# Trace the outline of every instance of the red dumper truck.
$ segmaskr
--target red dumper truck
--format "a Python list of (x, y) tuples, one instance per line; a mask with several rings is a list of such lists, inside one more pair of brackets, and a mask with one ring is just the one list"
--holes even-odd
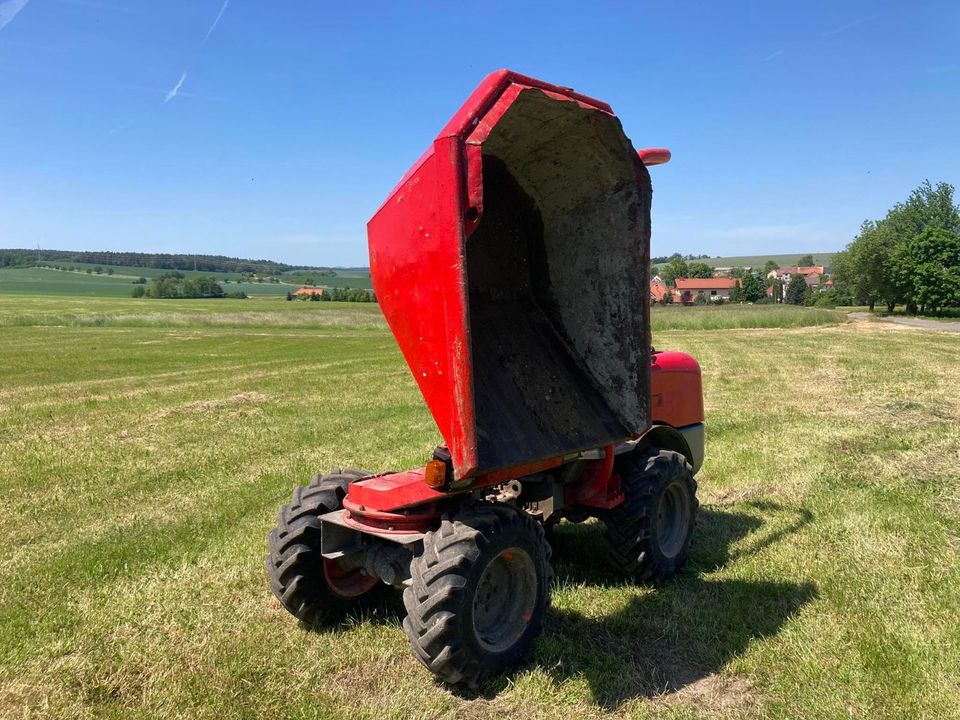
[(700, 367), (690, 355), (652, 350), (649, 323), (649, 258), (651, 183), (647, 167), (670, 160), (666, 149), (635, 150), (609, 105), (573, 91), (501, 69), (482, 82), (389, 195), (368, 224), (371, 274), (380, 307), (445, 442), (421, 468), (382, 474), (346, 469), (319, 476), (295, 491), (270, 534), (266, 563), (271, 589), (284, 607), (308, 626), (324, 625), (366, 602), (388, 585), (403, 590), (404, 624), (415, 658), (444, 682), (473, 686), (523, 660), (541, 631), (550, 603), (552, 574), (548, 536), (555, 523), (596, 518), (605, 525), (609, 560), (617, 571), (642, 582), (670, 578), (687, 560), (697, 506), (695, 477), (705, 455)]

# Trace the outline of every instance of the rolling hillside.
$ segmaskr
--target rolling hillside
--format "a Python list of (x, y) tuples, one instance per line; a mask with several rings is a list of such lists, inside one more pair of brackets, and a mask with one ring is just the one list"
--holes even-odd
[[(133, 287), (132, 281), (140, 277), (151, 279), (170, 271), (165, 269), (71, 263), (78, 271), (59, 270), (47, 266), (0, 268), (0, 293), (18, 293), (69, 296), (114, 297), (129, 296)], [(278, 283), (250, 281), (238, 273), (221, 273), (181, 271), (185, 276), (213, 276), (219, 280), (227, 292), (243, 291), (249, 296), (279, 297), (313, 280), (316, 285), (329, 288), (371, 288), (369, 270), (365, 269), (337, 269), (335, 276), (321, 276), (314, 272), (295, 270), (280, 274)], [(103, 273), (87, 272), (101, 266)], [(107, 275), (107, 269), (113, 269), (114, 275)]]
[[(747, 267), (762, 268), (766, 262), (771, 260), (782, 266), (796, 264), (798, 259), (807, 253), (791, 253), (789, 254), (743, 256), (731, 256), (695, 259), (687, 262), (702, 262), (712, 267)], [(815, 265), (822, 265), (829, 267), (832, 259), (836, 252), (812, 253)], [(657, 263), (657, 268), (664, 263)]]

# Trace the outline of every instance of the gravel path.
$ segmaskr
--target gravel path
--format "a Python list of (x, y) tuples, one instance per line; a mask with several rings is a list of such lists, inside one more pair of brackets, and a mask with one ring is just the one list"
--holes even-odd
[(868, 312), (851, 312), (846, 315), (852, 319), (863, 320), (874, 320), (893, 323), (913, 327), (944, 332), (960, 332), (960, 323), (956, 322), (947, 322), (924, 318), (912, 318), (895, 316), (881, 317)]

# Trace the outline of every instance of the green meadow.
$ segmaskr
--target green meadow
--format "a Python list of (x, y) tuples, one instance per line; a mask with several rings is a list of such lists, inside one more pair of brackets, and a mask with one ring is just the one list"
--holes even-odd
[(0, 532), (0, 717), (23, 718), (737, 718), (946, 718), (960, 715), (960, 336), (870, 322), (849, 322), (836, 312), (776, 307), (656, 308), (653, 317), (655, 346), (691, 352), (702, 363), (708, 432), (707, 458), (699, 477), (701, 504), (690, 564), (676, 579), (658, 586), (628, 585), (605, 566), (601, 526), (562, 524), (555, 533), (553, 608), (529, 663), (469, 695), (438, 685), (408, 652), (398, 597), (323, 633), (305, 630), (272, 598), (262, 569), (266, 534), (293, 487), (318, 471), (346, 465), (384, 471), (421, 464), (441, 439), (376, 305), (245, 300), (140, 300), (67, 294), (6, 294), (0, 285)]
[[(149, 280), (171, 271), (165, 269), (71, 263), (66, 263), (60, 267), (77, 267), (76, 271), (58, 270), (52, 266), (0, 268), (0, 295), (20, 294), (85, 297), (130, 297), (134, 280), (143, 277)], [(251, 281), (236, 273), (181, 271), (187, 277), (202, 275), (217, 277), (226, 292), (242, 291), (253, 297), (279, 297), (311, 281), (319, 287), (371, 288), (369, 271), (365, 269), (337, 269), (334, 276), (322, 275), (318, 272), (292, 271), (282, 274), (276, 283)], [(108, 268), (114, 270), (113, 276), (107, 273)], [(103, 271), (99, 274), (95, 272), (96, 266)]]

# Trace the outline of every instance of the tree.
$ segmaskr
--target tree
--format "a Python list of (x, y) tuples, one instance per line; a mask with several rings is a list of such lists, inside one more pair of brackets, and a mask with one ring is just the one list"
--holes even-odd
[(103, 270), (103, 268), (99, 265), (94, 268), (94, 272), (97, 274), (102, 274)]
[(740, 293), (744, 302), (757, 302), (766, 296), (766, 287), (761, 279), (755, 273), (745, 273), (741, 280)]
[(674, 286), (676, 278), (680, 277), (683, 278), (688, 277), (689, 269), (686, 261), (678, 253), (673, 255), (661, 271), (660, 276), (668, 286)]
[(140, 298), (145, 297), (146, 291), (143, 285), (137, 284), (132, 289), (131, 296), (134, 298)]
[(802, 267), (807, 267), (814, 266), (814, 259), (812, 255), (808, 254), (798, 259), (797, 266)]
[[(834, 284), (840, 294), (851, 296), (855, 302), (866, 303), (872, 311), (877, 301), (883, 301), (891, 312), (897, 304), (904, 304), (910, 313), (927, 306), (927, 301), (949, 300), (950, 292), (944, 294), (932, 288), (940, 281), (949, 281), (939, 276), (933, 265), (939, 265), (944, 270), (950, 262), (939, 259), (931, 261), (923, 259), (931, 257), (930, 243), (949, 243), (949, 237), (960, 234), (960, 209), (953, 201), (954, 188), (943, 181), (934, 186), (925, 180), (904, 202), (896, 204), (881, 221), (864, 221), (858, 234), (844, 252), (834, 257), (833, 266)], [(922, 247), (913, 243), (918, 237), (930, 228), (943, 230), (947, 234), (928, 237)], [(923, 284), (923, 291), (917, 283)]]
[(782, 281), (778, 278), (774, 278), (770, 280), (771, 296), (771, 301), (775, 303), (782, 303), (783, 301), (784, 286)]
[(943, 308), (960, 306), (960, 236), (939, 226), (929, 226), (915, 237), (899, 246), (895, 255), (898, 283), (906, 289), (913, 311), (940, 313)]
[(763, 276), (766, 277), (770, 272), (778, 270), (780, 266), (778, 263), (772, 260), (768, 260), (765, 264), (763, 270)]
[(748, 272), (744, 272), (739, 283), (730, 290), (730, 302), (758, 302), (766, 297), (766, 287), (760, 277), (756, 273)]
[(800, 305), (804, 304), (807, 286), (803, 276), (798, 273), (792, 275), (786, 290), (784, 300), (785, 303)]
[(687, 267), (687, 277), (694, 278), (712, 278), (714, 274), (713, 269), (705, 263), (701, 262), (691, 262)]
[(107, 270), (107, 274), (111, 276), (115, 273), (114, 268), (110, 267)]
[(890, 232), (890, 227), (881, 222), (865, 221), (861, 226), (860, 231), (844, 252), (836, 254), (832, 262), (835, 283), (845, 288), (859, 302), (866, 303), (872, 311), (877, 301), (886, 302), (891, 311), (896, 303), (904, 301), (903, 295), (894, 278), (894, 254), (897, 245), (895, 236)]
[(286, 299), (287, 301), (291, 301), (293, 300), (293, 296), (291, 292), (289, 290), (286, 294)]

